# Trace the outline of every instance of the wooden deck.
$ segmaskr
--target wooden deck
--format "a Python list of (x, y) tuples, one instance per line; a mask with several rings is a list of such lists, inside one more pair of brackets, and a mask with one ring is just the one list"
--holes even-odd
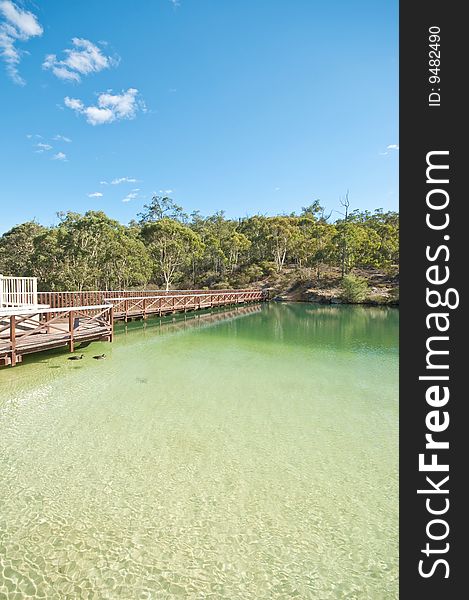
[[(97, 340), (113, 340), (113, 324), (115, 320), (145, 319), (151, 316), (161, 316), (177, 313), (184, 313), (219, 307), (241, 306), (267, 300), (263, 290), (237, 290), (161, 292), (148, 291), (118, 292), (103, 291), (83, 292), (47, 292), (38, 294), (38, 301), (45, 304), (49, 299), (54, 306), (10, 307), (0, 308), (0, 365), (9, 365), (14, 366), (22, 361), (23, 355), (66, 346), (73, 353), (77, 344)], [(92, 300), (89, 304), (72, 304), (83, 299)]]
[(30, 309), (20, 309), (12, 315), (10, 311), (4, 313), (0, 312), (0, 365), (9, 365), (13, 366), (22, 361), (23, 355), (59, 347), (68, 346), (70, 352), (74, 352), (76, 344), (88, 341), (103, 340), (112, 341), (113, 333), (113, 308), (111, 304), (68, 308)]

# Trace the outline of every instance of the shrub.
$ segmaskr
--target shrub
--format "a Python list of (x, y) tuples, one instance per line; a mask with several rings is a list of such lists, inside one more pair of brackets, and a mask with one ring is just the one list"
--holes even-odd
[(227, 281), (221, 281), (214, 284), (213, 283), (212, 289), (216, 290), (231, 289), (231, 286), (229, 282)]
[(295, 269), (295, 273), (297, 281), (303, 283), (307, 282), (311, 280), (313, 275), (312, 270), (312, 269), (302, 266), (304, 267), (298, 267)]
[(276, 273), (277, 272), (277, 268), (274, 262), (272, 261), (261, 261), (258, 266), (262, 269), (263, 275), (264, 275), (268, 276)]
[(399, 288), (398, 286), (392, 290), (391, 293), (391, 299), (392, 303), (399, 304)]
[(345, 302), (352, 303), (359, 303), (364, 301), (367, 295), (368, 285), (366, 279), (349, 274), (344, 277), (341, 282), (341, 297)]
[(249, 282), (258, 280), (262, 278), (263, 276), (263, 269), (257, 265), (250, 265), (244, 271), (247, 277)]

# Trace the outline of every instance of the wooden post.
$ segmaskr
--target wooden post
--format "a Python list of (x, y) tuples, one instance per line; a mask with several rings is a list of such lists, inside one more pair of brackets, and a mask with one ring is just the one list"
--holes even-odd
[(125, 318), (124, 319), (126, 323), (128, 320), (128, 300), (126, 299), (124, 303)]
[(32, 280), (32, 298), (33, 304), (37, 305), (38, 303), (37, 281), (37, 277), (33, 277)]
[(145, 321), (146, 317), (146, 297), (144, 297), (143, 300), (143, 318)]
[(69, 350), (72, 354), (74, 351), (74, 312), (72, 309), (69, 313), (69, 332), (70, 336), (69, 345)]
[(109, 341), (112, 342), (113, 340), (113, 336), (114, 316), (114, 307), (112, 304), (109, 311), (110, 327), (110, 332)]
[(16, 319), (15, 315), (10, 315), (10, 332), (11, 354), (11, 366), (15, 366), (17, 361), (16, 356)]

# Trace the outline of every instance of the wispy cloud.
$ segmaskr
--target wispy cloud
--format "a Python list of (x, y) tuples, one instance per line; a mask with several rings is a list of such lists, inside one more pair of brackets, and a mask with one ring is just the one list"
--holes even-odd
[(54, 155), (52, 158), (54, 160), (63, 161), (67, 161), (67, 157), (65, 153), (61, 152), (59, 152), (55, 154)]
[(138, 192), (141, 191), (137, 188), (128, 193), (126, 197), (122, 199), (122, 202), (128, 202), (138, 197)]
[(43, 153), (44, 151), (48, 151), (52, 149), (53, 148), (50, 144), (44, 143), (38, 143), (34, 146), (37, 148), (36, 152), (39, 153)]
[(92, 198), (96, 198), (103, 197), (103, 193), (99, 192), (88, 193), (88, 197)]
[(161, 194), (168, 195), (174, 192), (173, 191), (172, 189), (168, 189), (164, 190), (160, 189), (158, 193)]
[(399, 151), (399, 145), (397, 144), (390, 144), (386, 146), (386, 151), (381, 151), (380, 150), (379, 155), (384, 156), (388, 155), (391, 153), (388, 151)]
[(0, 55), (6, 63), (6, 69), (9, 76), (16, 84), (25, 85), (24, 79), (20, 76), (18, 68), (21, 58), (22, 51), (16, 48), (17, 41), (23, 42), (27, 41), (32, 37), (41, 36), (43, 32), (43, 28), (39, 23), (36, 16), (32, 13), (21, 9), (9, 0), (0, 0), (0, 15), (3, 19), (0, 23)]
[(117, 178), (112, 180), (111, 183), (113, 185), (118, 185), (124, 183), (136, 183), (138, 180), (134, 178), (124, 177), (120, 178)]
[(72, 141), (71, 139), (65, 136), (58, 134), (52, 138), (57, 141), (62, 141), (67, 143), (71, 143)]
[(51, 70), (56, 77), (65, 81), (81, 82), (81, 77), (92, 73), (96, 73), (119, 64), (119, 58), (105, 55), (98, 46), (88, 40), (80, 38), (73, 38), (72, 41), (73, 48), (64, 50), (65, 58), (59, 61), (54, 53), (46, 56), (42, 66), (45, 69)]
[(138, 98), (138, 90), (134, 88), (130, 88), (126, 91), (124, 91), (120, 94), (111, 94), (112, 90), (99, 94), (98, 98), (97, 105), (85, 106), (81, 99), (67, 97), (64, 100), (65, 105), (73, 110), (78, 114), (84, 115), (88, 123), (94, 126), (113, 122), (117, 120), (131, 119), (135, 118), (138, 110), (147, 111), (144, 102)]

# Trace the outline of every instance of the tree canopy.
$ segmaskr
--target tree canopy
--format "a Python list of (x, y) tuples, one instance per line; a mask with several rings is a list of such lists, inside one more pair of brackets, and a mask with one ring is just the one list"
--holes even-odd
[(269, 216), (255, 215), (239, 219), (227, 218), (223, 212), (203, 217), (197, 210), (188, 216), (171, 198), (155, 196), (134, 222), (124, 225), (108, 217), (102, 211), (89, 211), (82, 215), (74, 212), (60, 213), (57, 226), (45, 227), (33, 221), (15, 226), (0, 237), (0, 274), (19, 276), (38, 276), (40, 288), (49, 290), (122, 289), (150, 284), (167, 287), (241, 287), (272, 273), (281, 273), (286, 266), (311, 269), (319, 281), (326, 267), (339, 267), (344, 276), (359, 268), (391, 269), (399, 266), (399, 215), (394, 212), (349, 210), (349, 203), (341, 217), (333, 223), (317, 199), (298, 214)]

